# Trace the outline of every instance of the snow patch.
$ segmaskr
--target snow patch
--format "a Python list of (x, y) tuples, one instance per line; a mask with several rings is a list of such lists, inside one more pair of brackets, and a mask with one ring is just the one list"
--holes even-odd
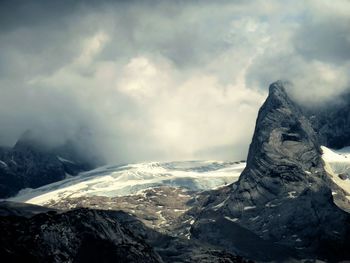
[(56, 157), (60, 160), (59, 161), (68, 163), (75, 164), (74, 162), (59, 156)]
[(292, 192), (288, 192), (288, 197), (289, 199), (293, 199), (297, 197), (297, 192), (295, 191), (290, 191)]
[(224, 217), (224, 218), (232, 222), (236, 222), (240, 219), (236, 218), (231, 218), (227, 216)]
[(226, 202), (229, 198), (229, 195), (226, 199), (217, 205), (216, 204), (213, 208), (214, 211), (216, 211), (220, 208), (224, 206)]
[(322, 153), (322, 158), (325, 163), (325, 169), (328, 174), (335, 184), (337, 185), (346, 192), (350, 195), (350, 178), (341, 179), (345, 177), (349, 177), (350, 171), (350, 147), (346, 147), (342, 149), (338, 150), (333, 150), (328, 148), (324, 146), (321, 146)]
[(175, 209), (172, 211), (177, 212), (184, 212), (188, 210), (186, 209)]
[(249, 219), (252, 221), (255, 221), (261, 217), (259, 216), (257, 216)]
[(244, 211), (254, 209), (257, 207), (255, 206), (247, 206), (242, 209), (244, 210), (246, 210)]
[(271, 204), (271, 202), (268, 202), (265, 206), (265, 207), (272, 208), (278, 206), (275, 204)]

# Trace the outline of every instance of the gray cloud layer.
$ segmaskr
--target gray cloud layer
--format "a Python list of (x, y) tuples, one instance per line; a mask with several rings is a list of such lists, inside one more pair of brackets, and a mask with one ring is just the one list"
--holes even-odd
[(220, 159), (240, 159), (245, 157), (253, 130), (257, 111), (265, 97), (268, 84), (278, 79), (289, 79), (294, 85), (291, 92), (302, 101), (320, 103), (349, 87), (350, 60), (350, 2), (345, 0), (327, 1), (303, 1), (244, 1), (152, 1), (4, 1), (0, 8), (0, 144), (12, 144), (24, 130), (31, 129), (41, 134), (50, 144), (56, 144), (81, 133), (82, 129), (89, 131), (90, 143), (96, 146), (97, 153), (105, 156), (108, 161), (119, 162), (150, 160), (207, 158)]

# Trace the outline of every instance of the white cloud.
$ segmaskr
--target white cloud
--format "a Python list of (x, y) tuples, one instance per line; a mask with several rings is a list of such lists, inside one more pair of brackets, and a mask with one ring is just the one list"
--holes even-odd
[[(222, 84), (216, 75), (198, 72), (182, 73), (171, 63), (164, 58), (141, 56), (132, 58), (120, 67), (112, 61), (104, 62), (95, 62), (90, 65), (91, 74), (85, 75), (75, 69), (75, 61), (50, 75), (31, 82), (33, 86), (41, 86), (64, 94), (69, 93), (74, 99), (79, 108), (84, 109), (86, 115), (91, 117), (92, 123), (101, 125), (94, 130), (106, 139), (99, 142), (108, 150), (110, 161), (119, 158), (131, 160), (155, 158), (160, 159), (186, 159), (199, 158), (198, 153), (211, 148), (228, 145), (232, 146), (232, 150), (221, 153), (219, 158), (243, 158), (247, 149), (241, 149), (241, 141), (249, 142), (258, 107), (262, 103), (264, 96), (259, 90), (254, 91), (246, 87), (243, 82), (237, 81), (233, 84)], [(215, 156), (201, 154), (200, 157), (215, 158)], [(120, 152), (126, 152), (127, 156), (120, 157)], [(235, 149), (235, 144), (240, 144), (239, 148)]]
[(102, 32), (98, 32), (89, 38), (84, 41), (82, 50), (80, 55), (76, 60), (74, 63), (78, 66), (87, 66), (91, 63), (94, 58), (103, 48), (108, 40), (108, 36), (106, 33)]
[(37, 15), (39, 22), (14, 26), (0, 35), (0, 51), (4, 58), (0, 63), (0, 125), (5, 128), (0, 142), (11, 142), (27, 127), (41, 129), (60, 140), (73, 135), (83, 127), (89, 127), (100, 152), (111, 160), (119, 162), (144, 160), (208, 158), (241, 159), (245, 158), (254, 127), (257, 111), (266, 95), (268, 84), (279, 79), (288, 79), (294, 83), (293, 93), (301, 100), (319, 103), (349, 87), (349, 30), (346, 26), (350, 18), (348, 1), (312, 1), (304, 2), (268, 0), (253, 1), (222, 1), (218, 3), (206, 1), (165, 1), (151, 6), (140, 2), (94, 4), (93, 8), (89, 6), (76, 7), (60, 16), (60, 23), (46, 23), (45, 16)]

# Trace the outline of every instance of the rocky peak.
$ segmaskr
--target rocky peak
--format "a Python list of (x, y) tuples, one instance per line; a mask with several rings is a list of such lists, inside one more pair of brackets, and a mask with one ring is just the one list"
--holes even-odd
[(292, 102), (287, 93), (284, 82), (282, 81), (276, 81), (269, 86), (269, 93), (267, 101), (270, 103), (272, 101), (278, 101), (282, 104), (289, 104)]
[[(324, 169), (318, 135), (308, 117), (304, 114), (304, 110), (288, 95), (283, 82), (278, 81), (269, 87), (269, 95), (259, 111), (253, 138), (249, 150), (246, 168), (242, 173), (238, 182), (227, 189), (222, 190), (225, 194), (216, 193), (217, 198), (213, 197), (206, 203), (197, 222), (193, 227), (194, 234), (210, 218), (228, 218), (236, 224), (249, 230), (264, 239), (296, 250), (293, 254), (304, 253), (308, 255), (315, 253), (321, 258), (336, 257), (339, 250), (346, 251), (345, 247), (349, 239), (349, 215), (337, 207), (333, 201), (330, 181)], [(219, 241), (212, 232), (208, 231), (205, 234), (207, 240)], [(327, 246), (327, 251), (322, 249)]]
[(276, 82), (270, 86), (269, 95), (259, 112), (252, 142), (249, 150), (247, 162), (247, 167), (242, 174), (236, 191), (241, 192), (246, 192), (250, 187), (258, 188), (257, 193), (250, 197), (252, 204), (259, 203), (263, 203), (275, 197), (279, 192), (289, 190), (292, 185), (287, 182), (296, 182), (300, 181), (305, 182), (310, 178), (309, 173), (318, 174), (323, 168), (320, 156), (320, 149), (318, 144), (316, 135), (308, 119), (303, 116), (301, 109), (291, 100), (281, 82)]
[(20, 190), (24, 188), (35, 188), (64, 179), (68, 175), (75, 175), (82, 171), (85, 171), (94, 168), (95, 163), (89, 162), (83, 158), (81, 158), (80, 151), (77, 151), (73, 142), (69, 142), (62, 146), (54, 148), (45, 143), (33, 132), (28, 130), (21, 136), (13, 148), (5, 149), (0, 147), (0, 160), (2, 165), (0, 167), (0, 198), (8, 197), (14, 195)]

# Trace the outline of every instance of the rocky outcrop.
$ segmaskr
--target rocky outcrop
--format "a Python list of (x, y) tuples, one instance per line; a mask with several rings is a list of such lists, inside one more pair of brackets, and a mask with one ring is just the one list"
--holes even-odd
[(65, 212), (61, 210), (50, 210), (43, 207), (11, 202), (0, 202), (0, 230), (2, 234), (0, 238), (0, 257), (3, 262), (128, 262), (150, 262), (217, 263), (251, 263), (253, 262), (213, 246), (194, 240), (189, 240), (168, 235), (149, 228), (134, 216), (122, 211), (87, 209), (80, 208)]
[(67, 176), (63, 165), (55, 155), (50, 154), (28, 147), (24, 148), (2, 149), (0, 151), (0, 158), (1, 162), (0, 167), (0, 198), (8, 197), (16, 194), (20, 189), (27, 188), (34, 188), (60, 180), (64, 179)]
[[(291, 255), (298, 258), (343, 259), (349, 259), (350, 255), (346, 248), (350, 238), (350, 216), (334, 204), (331, 189), (331, 184), (323, 167), (324, 163), (321, 158), (320, 140), (313, 124), (300, 106), (295, 103), (288, 95), (281, 82), (276, 82), (270, 86), (269, 95), (259, 112), (252, 142), (250, 146), (246, 167), (237, 183), (224, 189), (226, 195), (216, 194), (219, 198), (210, 198), (204, 203), (192, 228), (194, 237), (212, 242), (222, 242), (230, 251), (235, 249), (231, 241), (238, 237), (218, 235), (212, 231), (201, 231), (203, 224), (210, 222), (215, 225), (215, 231), (223, 227), (222, 218), (228, 220), (237, 227), (242, 227), (252, 232), (263, 240), (271, 242), (276, 245), (291, 249)], [(278, 248), (275, 253), (271, 253), (267, 258), (262, 255), (257, 254), (254, 259), (261, 260), (288, 260), (288, 253), (284, 253)], [(250, 251), (242, 251), (244, 255)], [(285, 258), (281, 257), (283, 253)]]
[(48, 148), (32, 138), (29, 132), (26, 132), (18, 141), (13, 148), (0, 148), (0, 198), (6, 198), (14, 195), (20, 190), (24, 188), (35, 188), (64, 179), (68, 175), (75, 175), (82, 171), (88, 170), (94, 167), (93, 165), (80, 160), (78, 154), (74, 151), (74, 147), (67, 145), (53, 149)]
[(116, 217), (104, 211), (85, 209), (78, 209), (63, 213), (50, 212), (39, 214), (29, 218), (14, 216), (0, 217), (0, 228), (1, 232), (0, 241), (0, 257), (3, 262), (126, 262), (133, 262), (142, 263), (163, 262), (157, 253), (143, 239), (138, 236), (134, 235), (127, 225), (120, 223)]

